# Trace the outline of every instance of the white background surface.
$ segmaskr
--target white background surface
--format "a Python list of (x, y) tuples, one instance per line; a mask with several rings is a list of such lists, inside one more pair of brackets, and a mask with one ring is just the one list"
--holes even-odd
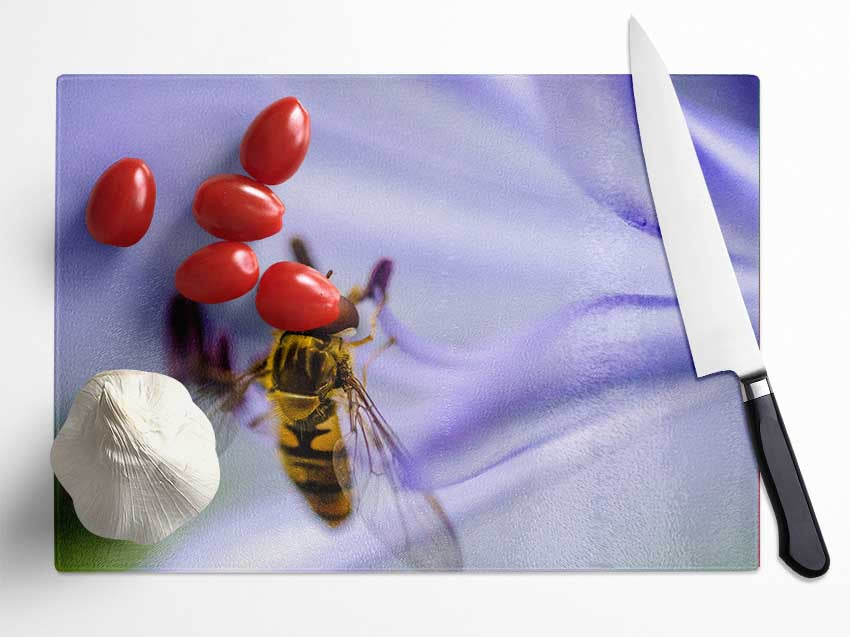
[[(850, 516), (847, 472), (850, 423), (843, 407), (847, 394), (850, 232), (848, 142), (850, 111), (850, 11), (835, 2), (780, 3), (708, 0), (701, 2), (400, 2), (300, 3), (278, 0), (257, 7), (249, 2), (0, 2), (0, 213), (2, 217), (2, 394), (4, 409), (0, 435), (0, 631), (5, 634), (124, 635), (198, 633), (208, 634), (411, 635), (463, 632), (498, 635), (530, 633), (697, 635), (743, 632), (845, 634), (850, 576)], [(641, 20), (674, 73), (755, 73), (762, 78), (762, 342), (765, 359), (830, 548), (834, 567), (823, 580), (805, 581), (790, 574), (776, 558), (776, 528), (768, 505), (762, 504), (762, 569), (752, 573), (330, 576), (58, 575), (52, 565), (52, 481), (48, 458), (52, 427), (53, 220), (55, 77), (63, 73), (340, 73), (385, 72), (515, 73), (627, 72), (627, 18), (632, 13)]]

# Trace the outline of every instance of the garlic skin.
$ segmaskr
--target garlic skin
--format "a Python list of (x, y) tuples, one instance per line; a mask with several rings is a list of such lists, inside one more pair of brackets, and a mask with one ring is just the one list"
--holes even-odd
[(68, 416), (54, 441), (51, 453), (51, 463), (58, 480), (71, 496), (80, 521), (90, 532), (103, 537), (145, 544), (156, 543), (199, 514), (211, 501), (219, 487), (220, 471), (215, 446), (215, 434), (208, 418), (194, 403), (187, 389), (179, 381), (162, 374), (131, 370), (114, 370), (100, 373), (91, 378), (77, 394)]

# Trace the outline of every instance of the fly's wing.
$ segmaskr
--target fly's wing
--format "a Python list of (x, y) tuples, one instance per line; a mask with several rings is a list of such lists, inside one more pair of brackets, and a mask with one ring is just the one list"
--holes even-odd
[(260, 429), (266, 418), (246, 404), (251, 384), (262, 377), (264, 370), (264, 360), (259, 361), (244, 373), (233, 372), (231, 339), (226, 332), (221, 332), (209, 321), (201, 305), (178, 294), (172, 298), (166, 313), (166, 345), (169, 356), (169, 374), (184, 383), (194, 401), (205, 413), (211, 422), (216, 436), (216, 450), (219, 456), (229, 447), (240, 427), (245, 425), (254, 430)]
[(218, 377), (202, 382), (196, 379), (185, 383), (194, 401), (208, 417), (213, 427), (216, 438), (216, 451), (220, 457), (231, 444), (239, 430), (246, 427), (256, 433), (264, 434), (276, 442), (277, 430), (273, 412), (263, 396), (258, 410), (248, 399), (252, 384), (260, 379), (263, 373), (255, 367), (242, 374), (230, 374), (228, 378)]
[(412, 488), (404, 477), (414, 470), (411, 459), (374, 404), (359, 381), (352, 376), (345, 389), (351, 430), (337, 443), (334, 453), (334, 465), (340, 483), (348, 493), (353, 507), (371, 530), (400, 558), (418, 568), (438, 570), (456, 570), (462, 568), (462, 557), (457, 537), (443, 508), (432, 493)]
[(188, 383), (186, 385), (194, 402), (206, 415), (212, 425), (215, 435), (217, 455), (220, 457), (232, 443), (238, 430), (239, 423), (235, 412), (228, 408), (229, 401), (227, 396), (219, 393), (218, 388), (212, 385), (206, 386), (196, 383)]

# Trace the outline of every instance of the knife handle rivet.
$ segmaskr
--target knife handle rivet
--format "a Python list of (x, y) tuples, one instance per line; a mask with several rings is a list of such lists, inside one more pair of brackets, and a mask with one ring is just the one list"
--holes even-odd
[(752, 381), (742, 380), (740, 385), (743, 402), (748, 402), (772, 393), (772, 391), (767, 376)]

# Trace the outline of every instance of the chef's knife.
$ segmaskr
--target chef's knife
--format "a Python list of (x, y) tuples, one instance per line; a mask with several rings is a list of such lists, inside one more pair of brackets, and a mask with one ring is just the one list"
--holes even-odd
[(732, 370), (739, 377), (744, 404), (756, 457), (778, 524), (780, 557), (796, 572), (807, 577), (816, 577), (826, 572), (830, 561), (816, 517), (774, 397), (688, 128), (669, 74), (660, 56), (639, 24), (633, 17), (629, 25), (630, 66), (640, 136), (650, 187), (664, 246), (697, 376)]

